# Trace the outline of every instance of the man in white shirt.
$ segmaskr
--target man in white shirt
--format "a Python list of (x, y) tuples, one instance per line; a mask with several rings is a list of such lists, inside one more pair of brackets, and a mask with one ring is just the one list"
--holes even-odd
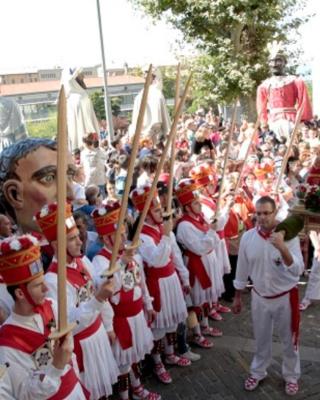
[(278, 333), (283, 344), (283, 355), (282, 372), (285, 382), (285, 391), (287, 395), (294, 395), (299, 391), (298, 382), (300, 375), (300, 361), (298, 347), (299, 321), (299, 303), (297, 286), (300, 274), (305, 270), (298, 237), (284, 243), (283, 234), (274, 232), (277, 211), (275, 201), (268, 196), (263, 196), (256, 202), (257, 227), (246, 232), (241, 239), (237, 267), (236, 277), (234, 284), (236, 291), (233, 307), (234, 313), (239, 314), (242, 308), (241, 293), (246, 286), (249, 275), (253, 283), (252, 298), (252, 314), (254, 334), (256, 341), (256, 351), (250, 369), (250, 374), (245, 383), (245, 390), (254, 391), (267, 374), (266, 370), (272, 360), (272, 343), (273, 325), (277, 326)]

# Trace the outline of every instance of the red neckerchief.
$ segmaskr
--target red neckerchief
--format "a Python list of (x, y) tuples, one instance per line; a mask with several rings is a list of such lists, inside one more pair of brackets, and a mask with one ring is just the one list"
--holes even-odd
[(258, 228), (257, 226), (257, 231), (260, 236), (265, 240), (268, 240), (273, 232), (273, 230), (269, 231), (263, 231), (260, 226)]
[(163, 225), (149, 226), (151, 225), (143, 225), (143, 227), (141, 231), (141, 233), (145, 234), (151, 237), (153, 237), (152, 238), (156, 244), (160, 244), (159, 243), (163, 235)]
[[(91, 279), (91, 276), (83, 264), (81, 258), (77, 256), (74, 260), (76, 263), (77, 267), (75, 268), (68, 267), (66, 268), (67, 276), (67, 281), (73, 286), (77, 289), (81, 287), (86, 285)], [(52, 262), (47, 272), (58, 273), (58, 265), (56, 261)]]
[(197, 219), (193, 217), (188, 214), (184, 214), (180, 219), (178, 222), (178, 224), (179, 224), (184, 221), (190, 222), (192, 224), (198, 229), (203, 232), (206, 233), (209, 231), (210, 227), (206, 222), (202, 214), (199, 214), (199, 215)]

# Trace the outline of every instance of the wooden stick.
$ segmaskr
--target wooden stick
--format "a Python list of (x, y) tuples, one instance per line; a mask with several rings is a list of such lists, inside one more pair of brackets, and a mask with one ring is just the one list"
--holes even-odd
[(112, 275), (116, 270), (116, 262), (118, 255), (121, 239), (121, 229), (125, 219), (127, 211), (128, 200), (133, 176), (135, 162), (139, 147), (139, 141), (140, 135), (142, 128), (144, 119), (145, 111), (147, 104), (149, 90), (152, 80), (152, 65), (150, 65), (145, 83), (138, 117), (134, 136), (132, 144), (132, 147), (124, 191), (122, 198), (120, 213), (116, 232), (114, 245), (112, 251), (112, 253), (109, 270), (107, 272), (106, 276)]
[(219, 192), (216, 205), (215, 218), (217, 217), (220, 210), (222, 198), (223, 189), (225, 180), (225, 176), (227, 168), (229, 155), (234, 131), (235, 127), (237, 111), (237, 107), (238, 99), (237, 99), (234, 104), (232, 119), (229, 136), (228, 139), (227, 147), (224, 158), (224, 162), (221, 180), (219, 190)]
[[(175, 153), (175, 147), (176, 129), (175, 131), (175, 135), (173, 136), (171, 148), (170, 170), (170, 174), (168, 187), (166, 212), (169, 214), (173, 213), (172, 212), (172, 203), (173, 187), (174, 175)], [(180, 66), (180, 62), (177, 67), (177, 74), (175, 90), (175, 102), (174, 107), (175, 113), (177, 112), (179, 100), (180, 88), (180, 77), (181, 79), (180, 72), (181, 74)]]
[(301, 106), (297, 113), (295, 123), (287, 149), (284, 157), (282, 163), (280, 172), (277, 180), (275, 189), (275, 193), (278, 193), (279, 189), (282, 179), (282, 177), (286, 168), (288, 160), (291, 150), (296, 134), (298, 130), (299, 124), (300, 124), (303, 111), (303, 106)]
[(57, 127), (57, 200), (58, 206), (57, 210), (58, 222), (57, 230), (58, 236), (58, 246), (57, 250), (58, 266), (58, 325), (56, 330), (50, 334), (50, 339), (57, 340), (64, 336), (76, 326), (76, 323), (68, 324), (67, 317), (66, 275), (67, 256), (66, 249), (66, 211), (67, 185), (66, 177), (67, 165), (68, 143), (67, 118), (66, 96), (65, 95), (64, 86), (62, 85), (59, 93)]
[(150, 207), (151, 202), (153, 199), (159, 177), (162, 170), (169, 147), (175, 134), (175, 132), (178, 122), (180, 116), (185, 102), (189, 87), (191, 82), (192, 74), (190, 74), (176, 112), (169, 134), (167, 138), (166, 144), (158, 164), (154, 179), (153, 180), (151, 188), (147, 198), (142, 212), (140, 216), (138, 225), (133, 240), (133, 245), (137, 245), (144, 222)]
[(239, 188), (244, 171), (245, 166), (247, 159), (249, 155), (253, 140), (258, 129), (260, 124), (260, 116), (258, 116), (258, 117), (255, 124), (252, 135), (250, 139), (249, 143), (244, 159), (239, 175), (234, 191), (234, 196), (236, 195)]

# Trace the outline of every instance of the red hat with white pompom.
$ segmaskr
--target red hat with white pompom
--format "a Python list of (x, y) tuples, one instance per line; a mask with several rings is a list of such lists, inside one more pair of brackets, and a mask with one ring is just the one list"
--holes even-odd
[(178, 184), (175, 189), (175, 194), (178, 200), (182, 206), (183, 206), (187, 205), (198, 199), (200, 194), (198, 190), (199, 186), (194, 179), (182, 179)]
[[(93, 211), (91, 215), (93, 219), (96, 229), (97, 233), (102, 236), (106, 235), (110, 235), (116, 232), (118, 225), (117, 223), (119, 219), (121, 206), (119, 202), (115, 202), (111, 204), (102, 205), (101, 207), (97, 208)], [(123, 232), (125, 231), (125, 227), (123, 225)]]
[(32, 281), (44, 273), (41, 258), (40, 247), (36, 238), (32, 235), (26, 234), (27, 235), (17, 236), (15, 235), (5, 239), (0, 242), (0, 273), (5, 284), (9, 286), (18, 285)]
[[(151, 187), (149, 186), (145, 186), (143, 187), (134, 189), (130, 194), (130, 197), (132, 201), (135, 208), (140, 212), (142, 212), (144, 208), (145, 203), (149, 195)], [(150, 206), (149, 210), (158, 208), (161, 206), (159, 197), (158, 192), (156, 189), (152, 200)]]
[[(49, 242), (56, 241), (57, 239), (58, 212), (58, 208), (57, 203), (53, 203), (44, 206), (35, 216), (37, 223), (41, 230), (43, 234)], [(77, 228), (75, 221), (72, 214), (72, 209), (70, 204), (66, 202), (65, 211), (65, 216), (66, 230), (67, 234), (71, 232)]]

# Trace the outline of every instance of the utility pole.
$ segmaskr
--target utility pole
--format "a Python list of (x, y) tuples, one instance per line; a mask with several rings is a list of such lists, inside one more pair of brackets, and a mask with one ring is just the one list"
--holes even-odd
[(107, 72), (105, 58), (104, 48), (103, 33), (101, 21), (100, 2), (100, 0), (96, 0), (97, 8), (98, 20), (99, 30), (100, 42), (102, 62), (103, 73), (104, 83), (104, 100), (106, 117), (109, 136), (109, 140), (112, 141), (114, 138), (114, 133), (112, 119), (112, 114), (110, 100), (108, 92), (107, 79)]

